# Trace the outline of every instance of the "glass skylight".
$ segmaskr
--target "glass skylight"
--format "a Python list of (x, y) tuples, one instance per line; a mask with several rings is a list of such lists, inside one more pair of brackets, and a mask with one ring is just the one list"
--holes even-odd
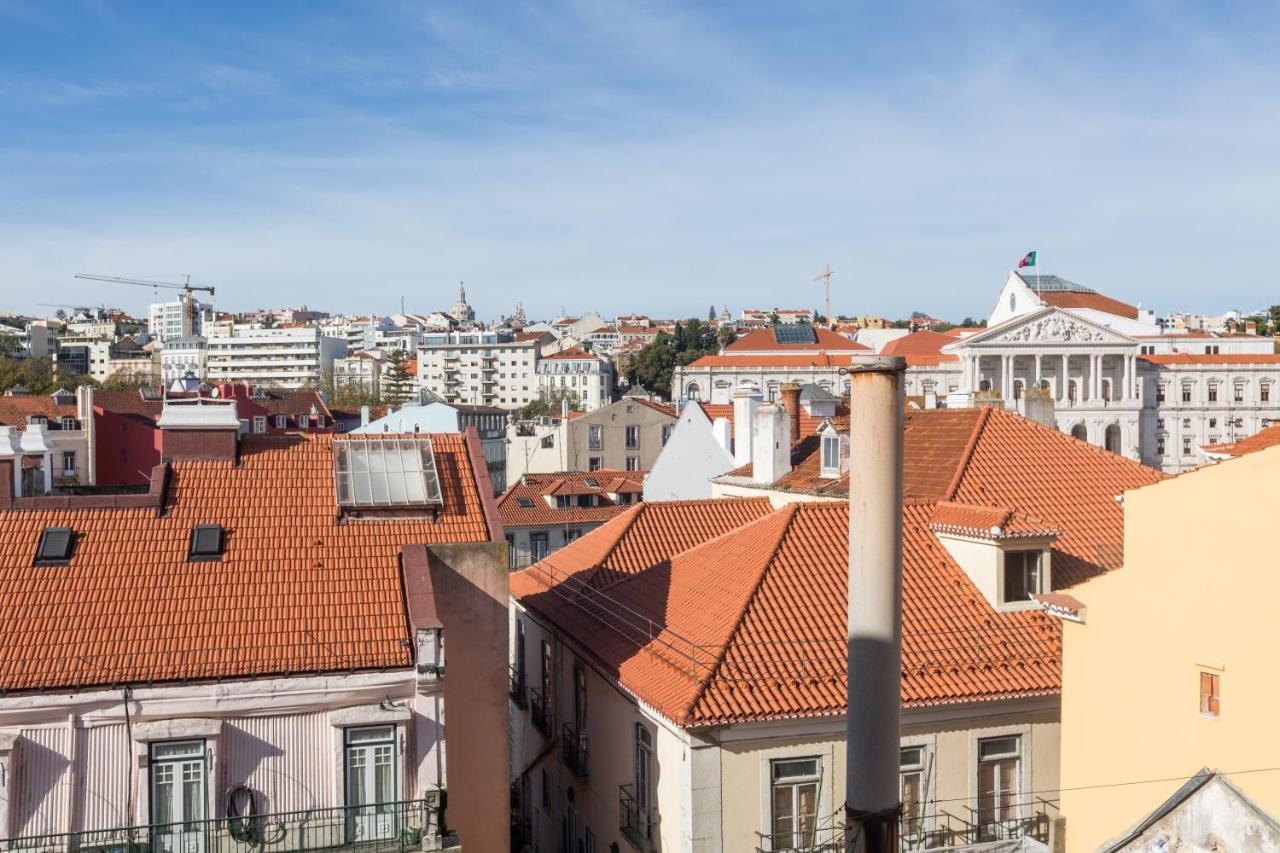
[(441, 488), (430, 438), (420, 437), (385, 440), (354, 439), (334, 441), (334, 457), (337, 504), (346, 507), (402, 507), (439, 505), (443, 503)]

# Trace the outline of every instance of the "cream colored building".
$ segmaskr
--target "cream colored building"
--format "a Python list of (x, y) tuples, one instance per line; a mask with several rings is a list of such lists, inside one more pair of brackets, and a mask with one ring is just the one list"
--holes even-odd
[[(1064, 632), (1062, 807), (1069, 827), (1067, 851), (1091, 851), (1122, 834), (1203, 768), (1219, 770), (1265, 812), (1280, 813), (1280, 747), (1273, 736), (1280, 683), (1276, 678), (1275, 651), (1280, 645), (1280, 626), (1274, 613), (1278, 584), (1273, 550), (1266, 532), (1274, 522), (1280, 465), (1280, 448), (1272, 447), (1124, 494), (1124, 569), (1084, 583), (1071, 593), (1076, 601), (1059, 602), (1060, 612), (1081, 622), (1066, 621)], [(1183, 838), (1187, 843), (1205, 843), (1203, 838)]]

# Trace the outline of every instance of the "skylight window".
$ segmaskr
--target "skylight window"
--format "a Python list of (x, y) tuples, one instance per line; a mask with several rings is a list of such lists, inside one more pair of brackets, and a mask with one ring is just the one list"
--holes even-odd
[(74, 531), (68, 527), (50, 527), (41, 532), (34, 563), (38, 565), (67, 565), (73, 550), (75, 538)]
[(193, 562), (199, 562), (220, 561), (223, 553), (224, 537), (224, 529), (219, 525), (198, 525), (192, 529), (190, 540), (188, 561)]
[(526, 508), (532, 508), (534, 505), (533, 501), (530, 498), (521, 496), (522, 497), (517, 497), (517, 503), (519, 507)]
[(587, 485), (593, 488), (599, 488), (599, 481), (595, 478), (589, 478), (584, 479)]
[(444, 504), (430, 438), (420, 437), (389, 440), (352, 439), (336, 442), (334, 456), (336, 492), (339, 506), (359, 508), (406, 507)]

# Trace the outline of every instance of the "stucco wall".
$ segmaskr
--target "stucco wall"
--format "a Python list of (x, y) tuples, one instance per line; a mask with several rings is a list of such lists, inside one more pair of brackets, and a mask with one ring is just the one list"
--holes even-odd
[[(1088, 608), (1086, 624), (1065, 626), (1063, 729), (1063, 787), (1090, 789), (1064, 793), (1069, 851), (1093, 850), (1100, 841), (1117, 836), (1169, 796), (1181, 781), (1118, 785), (1136, 780), (1189, 778), (1204, 766), (1228, 772), (1280, 765), (1280, 744), (1270, 737), (1280, 688), (1273, 659), (1280, 635), (1273, 609), (1278, 581), (1266, 533), (1274, 524), (1280, 447), (1216, 465), (1125, 495), (1125, 567), (1072, 590)], [(1280, 813), (1280, 773), (1255, 773), (1232, 778), (1244, 792), (1270, 813)], [(1201, 671), (1221, 676), (1221, 714), (1216, 720), (1200, 714), (1199, 681)]]

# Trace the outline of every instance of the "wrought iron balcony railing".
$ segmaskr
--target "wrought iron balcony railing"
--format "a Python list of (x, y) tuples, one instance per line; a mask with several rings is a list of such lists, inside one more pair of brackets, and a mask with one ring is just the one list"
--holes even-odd
[(266, 851), (317, 851), (356, 846), (369, 851), (444, 851), (457, 849), (458, 839), (444, 827), (443, 792), (434, 792), (428, 799), (270, 814), (188, 821), (178, 824), (138, 826), (52, 835), (0, 838), (0, 849), (7, 851), (39, 851), (43, 853), (167, 853), (171, 851), (198, 851), (202, 853), (262, 853)]
[(509, 669), (510, 675), (510, 695), (512, 700), (518, 708), (525, 709), (528, 704), (528, 697), (526, 687), (526, 677), (525, 672), (512, 664)]
[(588, 776), (588, 737), (586, 731), (573, 724), (566, 723), (562, 728), (561, 745), (562, 757), (566, 765), (576, 778), (583, 779)]
[(634, 794), (634, 788), (630, 785), (621, 785), (619, 794), (620, 832), (635, 846), (644, 852), (653, 849), (655, 822), (653, 809), (640, 804)]
[(535, 688), (529, 688), (529, 700), (531, 715), (531, 721), (534, 727), (546, 737), (551, 737), (551, 711), (549, 699), (539, 690)]

